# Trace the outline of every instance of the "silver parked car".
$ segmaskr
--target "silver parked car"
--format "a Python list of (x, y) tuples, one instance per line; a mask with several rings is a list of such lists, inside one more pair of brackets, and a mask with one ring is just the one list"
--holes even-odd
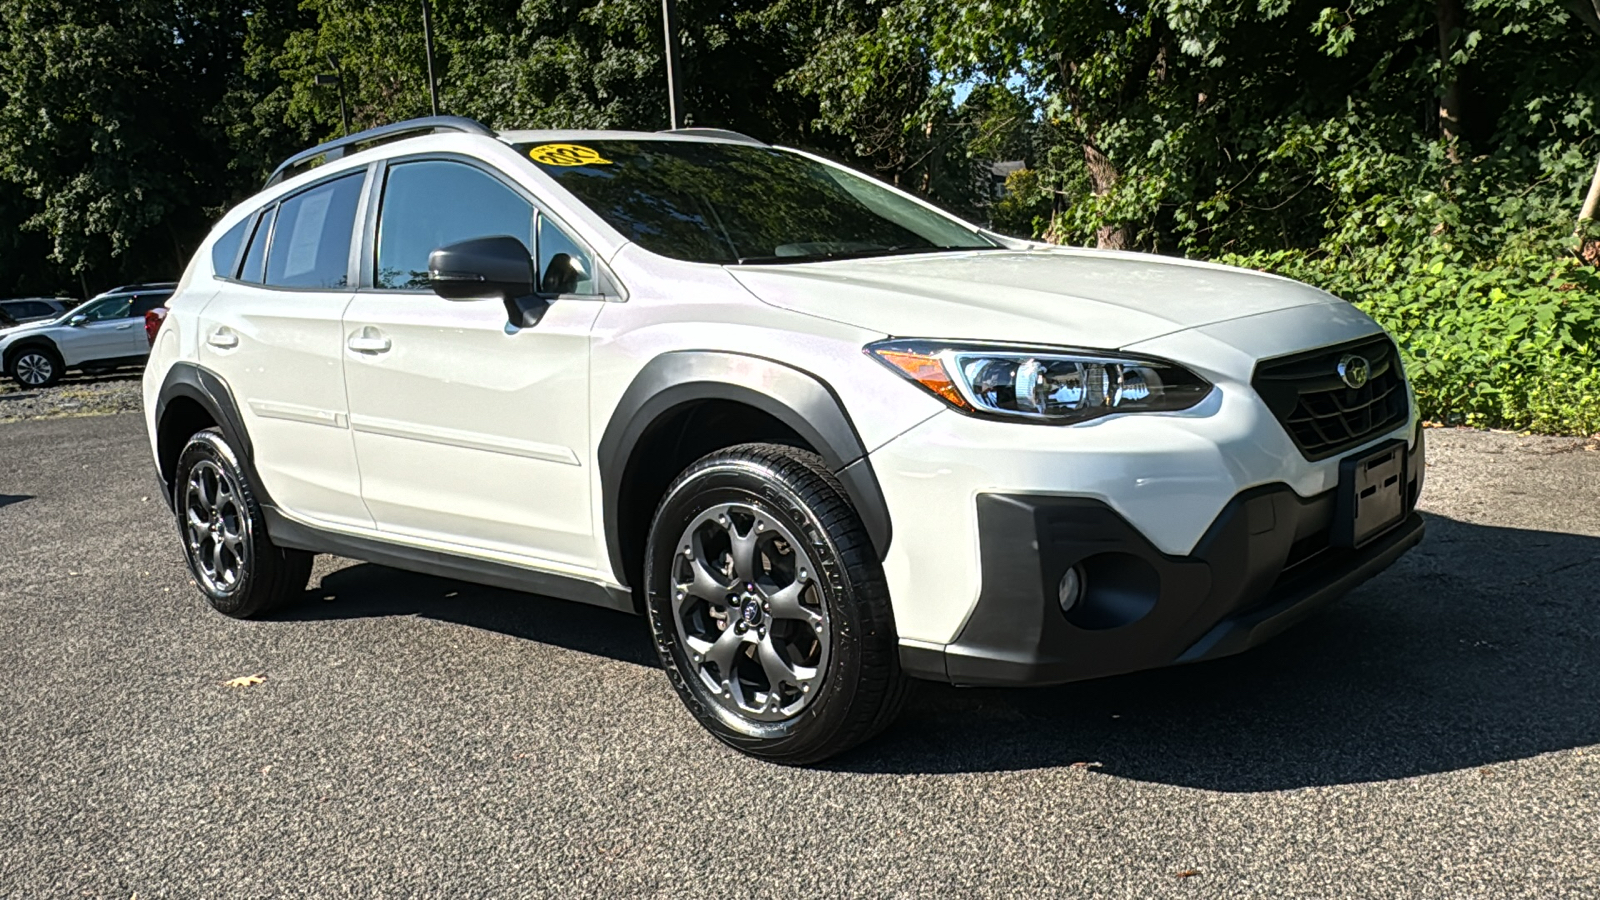
[(149, 353), (149, 340), (143, 323), (147, 312), (164, 304), (173, 292), (173, 285), (131, 285), (101, 295), (52, 319), (24, 324), (0, 331), (0, 361), (5, 373), (26, 388), (46, 387), (56, 382), (70, 368), (93, 373), (127, 365), (142, 365)]

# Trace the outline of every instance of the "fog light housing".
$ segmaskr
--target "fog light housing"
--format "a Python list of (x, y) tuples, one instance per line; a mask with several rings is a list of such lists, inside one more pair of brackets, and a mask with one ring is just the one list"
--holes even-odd
[(1077, 605), (1083, 595), (1084, 581), (1083, 574), (1080, 566), (1075, 565), (1069, 568), (1061, 578), (1058, 589), (1058, 599), (1062, 613), (1070, 613)]

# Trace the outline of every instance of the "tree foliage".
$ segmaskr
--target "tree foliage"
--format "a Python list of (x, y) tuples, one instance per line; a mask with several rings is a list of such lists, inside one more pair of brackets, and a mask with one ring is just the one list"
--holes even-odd
[[(1342, 292), (1400, 331), (1430, 412), (1467, 421), (1561, 429), (1600, 428), (1576, 400), (1538, 400), (1537, 372), (1560, 371), (1594, 348), (1595, 263), (1600, 247), (1573, 238), (1573, 220), (1600, 153), (1600, 0), (1357, 0), (1338, 7), (1314, 0), (678, 0), (686, 105), (692, 125), (727, 127), (834, 155), (1003, 230), (1054, 240), (1212, 257), (1286, 272)], [(174, 276), (217, 212), (246, 195), (289, 152), (341, 133), (340, 90), (354, 129), (426, 113), (429, 108), (419, 0), (0, 0), (0, 291), (95, 291), (116, 280)], [(660, 128), (667, 126), (660, 7), (656, 0), (432, 0), (442, 109), (501, 127)], [(997, 198), (988, 163), (1022, 160)], [(1517, 359), (1512, 369), (1486, 362), (1496, 352)], [(1574, 368), (1563, 384), (1596, 387)]]

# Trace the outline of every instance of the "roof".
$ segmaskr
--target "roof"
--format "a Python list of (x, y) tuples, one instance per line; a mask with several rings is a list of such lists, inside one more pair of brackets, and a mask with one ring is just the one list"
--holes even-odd
[(267, 181), (268, 188), (319, 159), (330, 161), (372, 145), (443, 132), (467, 133), (496, 138), (507, 143), (589, 141), (612, 139), (741, 143), (765, 146), (762, 142), (738, 133), (721, 129), (691, 128), (659, 132), (581, 130), (538, 130), (495, 132), (476, 120), (455, 116), (431, 116), (379, 126), (324, 143), (295, 154), (277, 166)]
[(514, 144), (549, 142), (626, 140), (631, 141), (679, 141), (737, 143), (764, 145), (761, 141), (735, 132), (718, 129), (684, 129), (656, 132), (617, 130), (556, 129), (552, 130), (516, 130), (500, 132), (496, 136), (503, 141)]

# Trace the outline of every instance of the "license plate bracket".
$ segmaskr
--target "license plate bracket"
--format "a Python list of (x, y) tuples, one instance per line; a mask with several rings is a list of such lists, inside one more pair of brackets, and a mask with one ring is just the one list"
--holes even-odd
[(1341, 460), (1337, 506), (1331, 538), (1334, 546), (1360, 548), (1402, 521), (1406, 513), (1407, 457), (1405, 440), (1394, 440), (1368, 452)]

